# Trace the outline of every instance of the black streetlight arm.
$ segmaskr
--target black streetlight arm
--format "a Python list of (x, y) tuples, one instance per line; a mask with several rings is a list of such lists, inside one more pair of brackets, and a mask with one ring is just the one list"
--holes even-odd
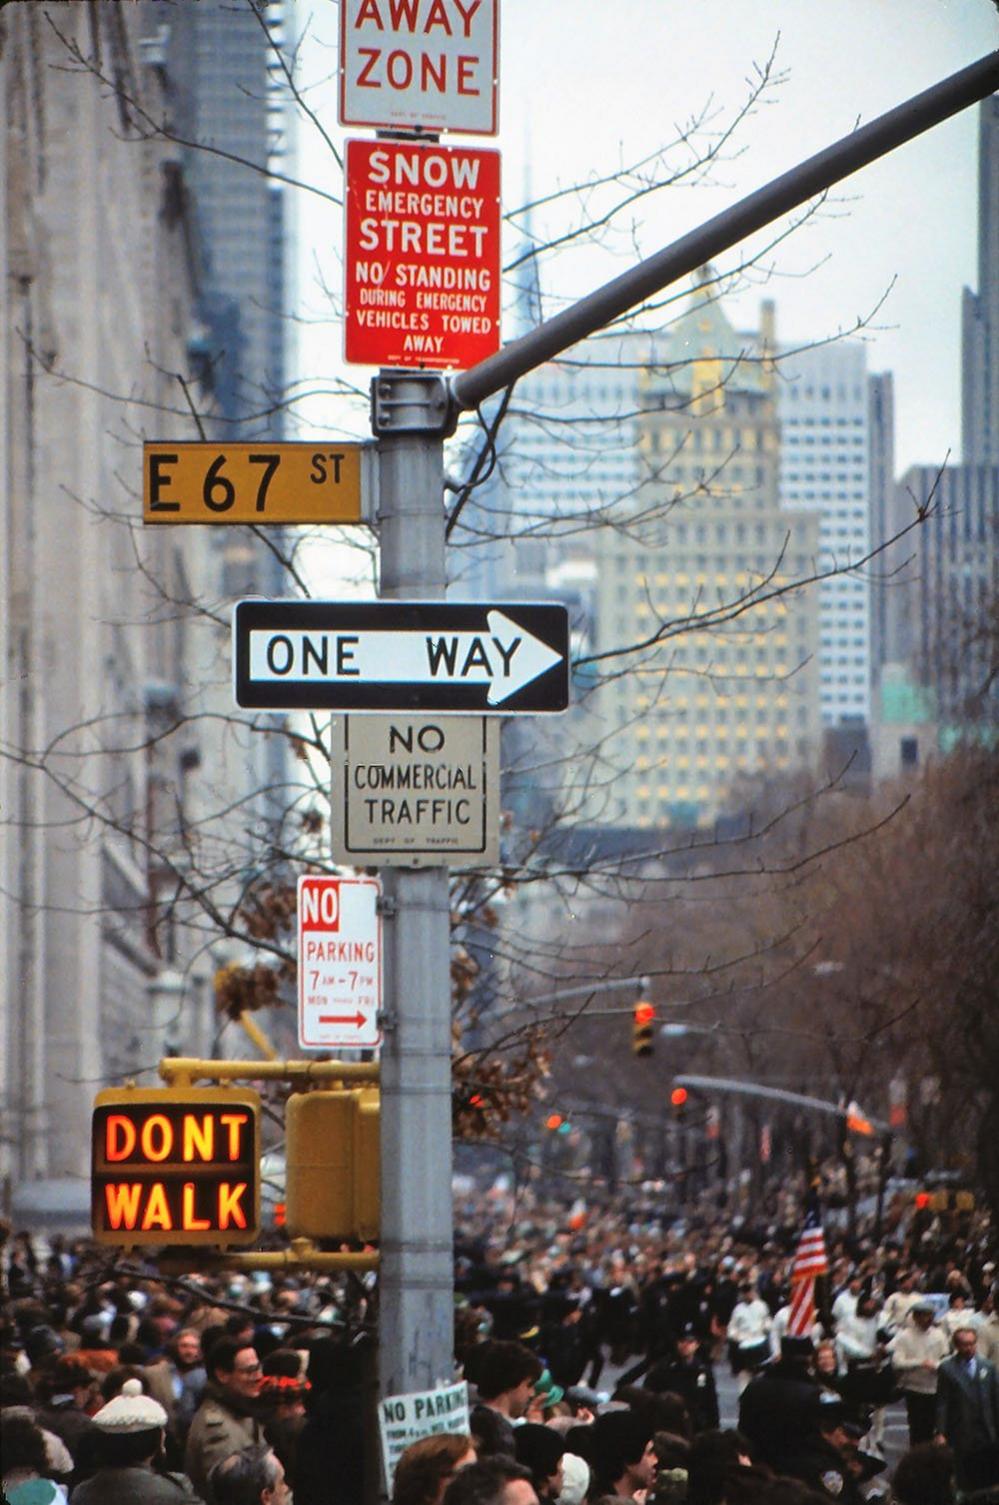
[(758, 230), (892, 150), (999, 89), (999, 54), (997, 50), (927, 89), (800, 164), (590, 294), (450, 381), (453, 418), (462, 410), (470, 410), (521, 377), (602, 328)]

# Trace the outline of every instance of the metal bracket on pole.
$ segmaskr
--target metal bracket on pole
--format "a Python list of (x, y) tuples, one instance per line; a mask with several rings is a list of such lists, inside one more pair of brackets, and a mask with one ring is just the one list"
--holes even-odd
[(454, 432), (457, 421), (457, 410), (452, 401), (447, 379), (443, 374), (432, 372), (383, 371), (371, 381), (371, 427), (378, 437), (403, 434), (426, 434), (446, 436)]
[(396, 919), (398, 912), (398, 904), (394, 895), (382, 893), (376, 900), (376, 913), (384, 919)]
[(380, 1079), (379, 1062), (296, 1060), (255, 1061), (168, 1057), (160, 1060), (158, 1068), (160, 1077), (170, 1086), (187, 1087), (197, 1080), (222, 1081), (284, 1081), (297, 1087), (342, 1081), (378, 1083)]
[(320, 1250), (313, 1241), (305, 1238), (291, 1239), (290, 1248), (276, 1251), (211, 1251), (200, 1249), (174, 1249), (158, 1256), (158, 1267), (164, 1273), (186, 1274), (191, 1271), (251, 1270), (304, 1271), (327, 1273), (351, 1271), (361, 1273), (379, 1269), (380, 1253), (372, 1249), (354, 1252)]

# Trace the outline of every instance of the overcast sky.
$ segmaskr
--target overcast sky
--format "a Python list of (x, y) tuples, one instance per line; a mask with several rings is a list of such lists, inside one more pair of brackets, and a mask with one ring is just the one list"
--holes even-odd
[[(603, 252), (562, 260), (549, 276), (548, 294), (576, 296), (620, 272), (636, 254), (648, 255), (832, 141), (999, 46), (999, 14), (993, 0), (616, 0), (501, 0), (500, 135), (494, 142), (503, 152), (504, 203), (508, 208), (577, 182), (653, 153), (711, 101), (716, 129), (728, 120), (747, 92), (747, 81), (777, 43), (776, 67), (786, 75), (736, 137), (741, 154), (717, 166), (715, 186), (669, 191), (642, 203), (627, 231)], [(779, 337), (796, 342), (827, 335), (868, 314), (893, 285), (866, 337), (869, 370), (892, 370), (895, 374), (898, 469), (960, 453), (960, 302), (962, 285), (976, 283), (976, 115), (973, 108), (842, 184), (837, 203), (781, 250), (778, 276), (729, 305), (736, 323), (755, 325), (761, 295), (776, 299)], [(299, 291), (303, 310), (318, 311), (317, 271), (339, 289), (339, 216), (310, 200), (300, 219)], [(335, 68), (336, 5), (315, 3), (302, 61), (307, 79), (320, 80)], [(331, 372), (341, 343), (340, 329), (328, 325), (300, 333), (303, 372)], [(300, 174), (341, 191), (318, 135), (305, 123), (298, 136)], [(337, 141), (335, 90), (331, 79), (308, 96)], [(362, 386), (370, 373), (350, 368)]]

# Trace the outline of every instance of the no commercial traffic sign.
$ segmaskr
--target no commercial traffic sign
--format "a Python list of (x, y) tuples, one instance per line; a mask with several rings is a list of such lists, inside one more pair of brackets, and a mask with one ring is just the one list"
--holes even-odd
[(411, 867), (447, 863), (493, 864), (499, 861), (500, 727), (495, 717), (427, 717), (366, 715), (334, 717), (332, 729), (331, 839), (333, 859), (344, 864)]
[(435, 601), (321, 602), (247, 600), (234, 608), (234, 694), (239, 707), (264, 710), (307, 710), (514, 713), (559, 712), (568, 708), (568, 611), (563, 605), (548, 603), (455, 604)]

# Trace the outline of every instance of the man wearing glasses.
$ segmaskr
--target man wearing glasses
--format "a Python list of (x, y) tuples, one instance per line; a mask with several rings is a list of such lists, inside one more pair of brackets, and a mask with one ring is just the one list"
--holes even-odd
[(255, 1349), (239, 1338), (221, 1337), (211, 1348), (206, 1358), (207, 1382), (203, 1399), (192, 1421), (185, 1450), (185, 1470), (196, 1491), (208, 1505), (214, 1505), (209, 1473), (216, 1463), (247, 1447), (264, 1441), (263, 1428), (258, 1416), (257, 1400), (262, 1376), (261, 1366)]

